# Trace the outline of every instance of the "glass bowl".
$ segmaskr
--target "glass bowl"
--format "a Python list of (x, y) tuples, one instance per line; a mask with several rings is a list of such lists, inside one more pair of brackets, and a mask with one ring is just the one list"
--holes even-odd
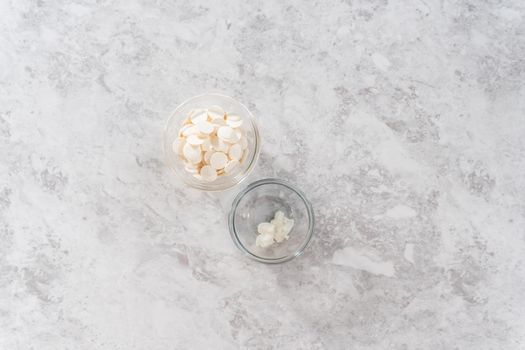
[[(194, 188), (209, 191), (221, 191), (232, 187), (238, 184), (246, 178), (253, 169), (257, 161), (260, 151), (261, 140), (257, 120), (245, 106), (231, 97), (224, 95), (214, 93), (210, 94), (205, 94), (193, 97), (180, 104), (171, 114), (168, 120), (163, 139), (165, 156), (167, 164), (184, 183)], [(213, 182), (207, 182), (195, 177), (189, 172), (185, 170), (184, 162), (181, 159), (172, 149), (172, 144), (177, 137), (183, 122), (187, 117), (189, 112), (194, 109), (207, 108), (214, 105), (221, 106), (227, 113), (239, 115), (244, 121), (243, 126), (248, 144), (247, 148), (248, 152), (248, 156), (236, 171), (231, 174), (220, 176)]]
[[(312, 207), (310, 203), (302, 192), (289, 183), (278, 179), (270, 178), (254, 182), (241, 192), (237, 196), (233, 202), (229, 217), (229, 229), (233, 240), (238, 248), (252, 259), (265, 263), (274, 264), (288, 261), (300, 255), (308, 245), (312, 237), (314, 228), (314, 216)], [(278, 210), (282, 211), (286, 217), (294, 220), (294, 225), (289, 235), (289, 239), (266, 248), (256, 247), (257, 227), (259, 223), (270, 221)]]

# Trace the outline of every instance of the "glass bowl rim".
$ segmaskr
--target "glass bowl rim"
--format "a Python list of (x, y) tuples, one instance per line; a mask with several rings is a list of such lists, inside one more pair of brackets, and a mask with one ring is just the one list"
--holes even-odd
[[(182, 182), (192, 188), (210, 192), (218, 192), (230, 189), (238, 185), (246, 179), (254, 169), (259, 157), (261, 148), (261, 139), (258, 121), (249, 109), (242, 103), (233, 97), (219, 93), (204, 93), (187, 98), (176, 106), (171, 113), (170, 113), (163, 131), (163, 146), (165, 162), (169, 169), (171, 169)], [(254, 153), (251, 157), (249, 166), (242, 174), (238, 181), (233, 182), (230, 184), (225, 184), (221, 187), (211, 187), (213, 183), (208, 184), (202, 183), (194, 183), (190, 182), (171, 165), (168, 154), (171, 150), (167, 145), (166, 139), (169, 127), (175, 117), (176, 119), (176, 112), (188, 103), (195, 99), (207, 97), (212, 96), (231, 100), (239, 105), (246, 110), (249, 120), (254, 132)]]
[[(266, 178), (253, 182), (237, 194), (232, 204), (228, 219), (228, 224), (231, 237), (237, 247), (247, 256), (259, 262), (269, 264), (277, 264), (289, 261), (302, 254), (310, 243), (314, 233), (315, 219), (312, 205), (303, 192), (287, 181), (276, 178)], [(235, 228), (235, 214), (240, 202), (248, 193), (257, 188), (268, 184), (276, 184), (285, 187), (298, 195), (305, 206), (308, 214), (308, 231), (303, 242), (297, 250), (293, 253), (280, 258), (272, 259), (260, 257), (249, 250), (242, 244)]]

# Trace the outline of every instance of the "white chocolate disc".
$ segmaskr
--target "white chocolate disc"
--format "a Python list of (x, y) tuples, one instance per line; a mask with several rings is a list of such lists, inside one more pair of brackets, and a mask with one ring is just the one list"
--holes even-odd
[(217, 150), (217, 151), (224, 152), (222, 153), (228, 154), (230, 146), (228, 143), (221, 140), (219, 142), (219, 146)]
[(202, 151), (207, 152), (205, 151), (210, 151), (212, 148), (211, 142), (209, 138), (205, 138), (204, 140), (203, 138), (203, 142), (201, 146)]
[(183, 127), (184, 131), (182, 133), (183, 136), (187, 137), (191, 135), (198, 134), (199, 134), (199, 130), (196, 125), (192, 125), (187, 128)]
[(212, 149), (216, 149), (214, 148), (217, 147), (219, 139), (218, 138), (216, 135), (212, 134), (209, 138)]
[(211, 120), (222, 119), (224, 118), (225, 112), (223, 108), (219, 106), (215, 105), (210, 107), (209, 107), (207, 113), (208, 111), (208, 116), (209, 116)]
[(232, 139), (233, 138), (235, 134), (233, 129), (230, 127), (226, 126), (222, 126), (217, 130), (217, 134), (219, 138), (220, 138), (227, 141)]
[(198, 166), (197, 164), (193, 164), (189, 162), (185, 162), (184, 165), (186, 171), (191, 173), (193, 174), (198, 173)]
[(201, 152), (200, 147), (195, 147), (188, 143), (186, 143), (183, 148), (183, 155), (186, 159), (189, 162), (195, 164), (201, 162)]
[(224, 141), (218, 138), (213, 138), (211, 141), (212, 146), (213, 150), (220, 152), (227, 153), (228, 153), (230, 145)]
[(227, 140), (224, 141), (226, 141), (230, 143), (230, 144), (234, 144), (239, 142), (240, 140), (240, 136), (239, 138), (238, 134), (234, 133), (231, 139)]
[(228, 114), (227, 116), (227, 120), (233, 121), (237, 121), (242, 120), (241, 116), (240, 116), (237, 114)]
[(225, 126), (227, 125), (225, 120), (223, 119), (214, 119), (216, 120), (212, 120), (211, 123), (216, 127), (214, 128), (219, 128), (221, 126)]
[(201, 168), (200, 173), (201, 176), (204, 181), (210, 182), (214, 181), (217, 177), (217, 174), (215, 170), (211, 166), (207, 165), (206, 165)]
[(203, 134), (211, 134), (214, 130), (214, 125), (211, 123), (207, 121), (203, 121), (196, 124), (196, 125), (199, 131)]
[(216, 119), (218, 120), (214, 120), (212, 123), (214, 127), (214, 132), (212, 132), (216, 135), (218, 131), (219, 128), (223, 126), (227, 126), (226, 122), (225, 121), (221, 119)]
[(208, 151), (204, 153), (204, 161), (206, 164), (210, 164), (210, 160), (211, 156), (213, 153), (212, 151)]
[(196, 135), (197, 134), (191, 134), (193, 135), (189, 135), (186, 141), (191, 145), (196, 146), (200, 145), (204, 143), (204, 140)]
[(240, 144), (235, 144), (231, 146), (229, 150), (229, 155), (230, 159), (234, 160), (238, 160), (237, 161), (241, 159), (243, 153), (242, 148)]
[(237, 128), (241, 126), (243, 124), (243, 120), (242, 119), (238, 120), (231, 120), (229, 117), (226, 121), (227, 125), (233, 128)]
[(187, 117), (187, 118), (191, 119), (192, 116), (197, 113), (200, 109), (192, 109), (188, 112)]
[(211, 155), (210, 160), (210, 165), (215, 169), (222, 169), (227, 164), (228, 160), (227, 155), (221, 152), (216, 152)]
[(190, 119), (193, 124), (198, 124), (199, 122), (206, 121), (208, 117), (207, 112), (207, 111), (203, 109), (198, 109), (200, 110), (196, 110), (190, 115)]
[(178, 135), (182, 137), (183, 135), (184, 137), (184, 132), (187, 132), (185, 131), (192, 127), (192, 125), (190, 124), (185, 124), (187, 125), (183, 125), (180, 129)]

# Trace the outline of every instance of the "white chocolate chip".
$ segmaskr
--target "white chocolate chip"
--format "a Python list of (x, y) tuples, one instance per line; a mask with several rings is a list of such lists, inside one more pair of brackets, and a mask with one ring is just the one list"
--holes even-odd
[(239, 121), (243, 119), (237, 114), (228, 114), (227, 116), (227, 120), (234, 121)]
[(195, 146), (196, 146), (200, 145), (204, 143), (204, 141), (203, 139), (198, 137), (197, 135), (193, 134), (189, 136), (188, 136), (187, 140), (186, 140), (188, 144)]
[(182, 135), (186, 137), (191, 136), (189, 135), (199, 134), (199, 130), (196, 125), (191, 125), (182, 132)]
[[(211, 121), (211, 123), (214, 125), (215, 129), (217, 129), (222, 126), (226, 126), (227, 125), (225, 120), (223, 119), (216, 119)], [(218, 130), (214, 130), (216, 131)]]
[(219, 146), (216, 150), (222, 152), (226, 154), (229, 152), (230, 145), (227, 143), (223, 141), (219, 141)]
[(229, 155), (230, 159), (234, 160), (238, 160), (237, 161), (241, 159), (243, 153), (242, 148), (240, 144), (235, 144), (231, 146), (229, 150)]
[(201, 176), (204, 181), (210, 182), (214, 181), (217, 177), (217, 174), (215, 170), (211, 166), (207, 165), (206, 165), (201, 168), (200, 173)]
[(218, 138), (215, 134), (213, 134), (209, 136), (210, 143), (212, 148), (216, 147), (218, 143), (219, 139)]
[(243, 120), (242, 119), (236, 120), (232, 120), (229, 116), (226, 121), (227, 125), (233, 128), (237, 128), (241, 126), (243, 124)]
[(201, 147), (202, 151), (210, 151), (212, 148), (211, 142), (209, 138), (206, 138), (202, 144)]
[(184, 162), (185, 170), (193, 174), (198, 173), (199, 169), (197, 164), (193, 164), (189, 162)]
[(206, 121), (208, 117), (207, 112), (207, 111), (203, 109), (198, 109), (200, 110), (196, 110), (190, 115), (190, 119), (193, 124), (197, 124), (201, 122)]
[(199, 131), (204, 134), (211, 134), (214, 130), (214, 125), (211, 123), (207, 121), (203, 121), (196, 124), (196, 125)]
[(220, 126), (217, 132), (218, 137), (226, 141), (231, 140), (234, 136), (235, 135), (234, 130), (230, 127), (226, 126), (222, 126), (221, 128)]
[[(220, 127), (225, 126), (226, 126), (226, 122), (224, 120), (218, 119), (214, 121), (213, 121), (212, 125), (214, 126), (214, 134), (217, 135), (217, 132)], [(215, 122), (219, 122), (220, 123), (215, 123)]]
[(183, 156), (190, 162), (194, 164), (200, 163), (201, 159), (201, 152), (200, 147), (195, 147), (188, 143), (186, 143), (183, 148)]
[(221, 152), (216, 152), (211, 155), (210, 160), (210, 165), (215, 169), (222, 169), (227, 164), (228, 160), (227, 155)]
[(185, 124), (187, 125), (183, 125), (179, 131), (179, 134), (178, 135), (182, 137), (182, 136), (186, 136), (184, 134), (184, 132), (193, 126), (192, 124)]
[(215, 151), (223, 152), (224, 153), (228, 153), (230, 146), (229, 144), (222, 140), (218, 138), (215, 138), (211, 140), (211, 142), (212, 146)]
[(208, 116), (209, 116), (211, 120), (222, 119), (224, 118), (225, 112), (223, 108), (219, 106), (215, 105), (208, 108)]
[(224, 141), (231, 143), (232, 144), (234, 144), (240, 141), (240, 137), (238, 133), (234, 131), (234, 133), (233, 133), (231, 138), (227, 140)]
[(208, 151), (204, 153), (204, 160), (206, 164), (210, 164), (210, 160), (211, 156), (213, 153), (212, 151)]

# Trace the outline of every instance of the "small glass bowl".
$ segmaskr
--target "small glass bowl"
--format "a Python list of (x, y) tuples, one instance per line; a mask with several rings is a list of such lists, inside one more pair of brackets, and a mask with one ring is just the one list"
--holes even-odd
[[(314, 216), (312, 206), (303, 193), (288, 182), (273, 178), (269, 178), (254, 182), (241, 192), (237, 196), (233, 202), (229, 217), (229, 228), (232, 239), (240, 250), (251, 258), (263, 263), (274, 264), (286, 262), (302, 254), (312, 238), (314, 227)], [(282, 211), (286, 217), (294, 220), (293, 230), (289, 233), (289, 239), (266, 248), (256, 247), (257, 227), (259, 223), (270, 221), (278, 210)]]
[[(214, 93), (210, 94), (205, 94), (193, 97), (180, 104), (171, 114), (168, 120), (166, 128), (164, 132), (164, 150), (167, 164), (184, 183), (194, 188), (209, 191), (219, 191), (228, 189), (238, 184), (246, 178), (253, 169), (258, 159), (261, 141), (257, 120), (245, 106), (231, 97), (224, 95)], [(214, 105), (221, 106), (226, 112), (239, 115), (244, 121), (243, 125), (248, 143), (248, 156), (236, 172), (230, 175), (221, 176), (212, 182), (207, 182), (197, 179), (190, 173), (185, 170), (183, 162), (177, 154), (172, 150), (172, 144), (177, 137), (183, 121), (191, 110), (201, 108), (207, 108)]]

